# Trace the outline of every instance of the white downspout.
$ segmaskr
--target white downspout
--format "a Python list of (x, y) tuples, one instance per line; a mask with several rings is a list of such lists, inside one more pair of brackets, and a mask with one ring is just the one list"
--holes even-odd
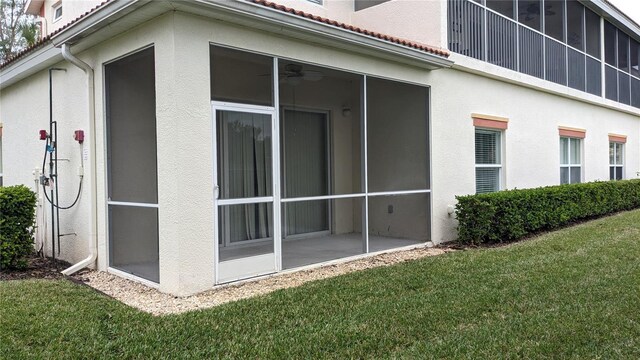
[(68, 44), (64, 43), (62, 46), (61, 52), (64, 58), (71, 63), (85, 72), (87, 76), (88, 110), (89, 131), (90, 151), (89, 155), (92, 174), (90, 181), (91, 203), (91, 215), (90, 252), (89, 256), (72, 266), (61, 272), (65, 275), (70, 275), (88, 266), (93, 265), (97, 258), (98, 248), (97, 225), (97, 180), (96, 157), (96, 142), (95, 119), (95, 101), (94, 72), (93, 68), (89, 65), (73, 55), (70, 51)]

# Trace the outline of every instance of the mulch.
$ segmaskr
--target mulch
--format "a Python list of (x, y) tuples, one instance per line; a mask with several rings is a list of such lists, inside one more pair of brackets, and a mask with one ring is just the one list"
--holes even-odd
[(44, 258), (33, 254), (28, 260), (28, 265), (26, 269), (22, 270), (5, 270), (7, 269), (0, 270), (0, 281), (11, 280), (42, 279), (60, 279), (66, 277), (59, 272), (71, 265), (64, 261), (58, 260), (54, 263), (51, 258)]

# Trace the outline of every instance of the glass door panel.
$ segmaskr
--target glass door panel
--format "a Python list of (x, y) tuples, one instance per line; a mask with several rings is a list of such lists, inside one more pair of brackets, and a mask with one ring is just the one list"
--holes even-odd
[(222, 283), (269, 273), (276, 271), (274, 215), (273, 152), (273, 110), (264, 107), (240, 105), (214, 104), (215, 125), (216, 217), (216, 248), (217, 254), (216, 283)]

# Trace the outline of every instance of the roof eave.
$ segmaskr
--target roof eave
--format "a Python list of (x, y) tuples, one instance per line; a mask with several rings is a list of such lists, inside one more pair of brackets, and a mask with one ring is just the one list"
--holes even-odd
[(603, 17), (629, 33), (631, 35), (637, 38), (640, 38), (640, 26), (620, 10), (605, 0), (580, 0), (583, 4)]
[(25, 13), (32, 15), (38, 16), (40, 15), (40, 11), (44, 3), (44, 0), (28, 0), (25, 6)]

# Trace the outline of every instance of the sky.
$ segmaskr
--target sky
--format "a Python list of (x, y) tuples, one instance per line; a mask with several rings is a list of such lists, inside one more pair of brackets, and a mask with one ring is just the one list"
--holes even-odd
[(640, 0), (607, 0), (612, 4), (618, 8), (637, 23), (640, 24)]

